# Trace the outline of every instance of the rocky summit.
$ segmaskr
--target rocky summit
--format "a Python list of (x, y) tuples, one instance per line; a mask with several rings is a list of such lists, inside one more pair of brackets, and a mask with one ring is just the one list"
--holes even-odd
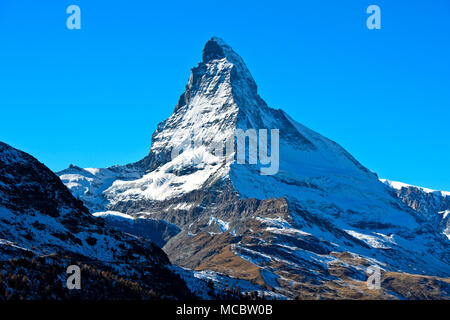
[[(271, 109), (259, 95), (256, 83), (241, 57), (220, 38), (212, 38), (205, 45), (200, 63), (191, 70), (190, 78), (171, 116), (159, 124), (153, 135), (149, 155), (135, 163), (107, 168), (80, 168), (73, 165), (57, 174), (73, 195), (83, 203), (97, 219), (131, 233), (157, 242), (175, 265), (196, 270), (217, 283), (220, 276), (250, 284), (267, 294), (280, 298), (407, 298), (450, 298), (450, 256), (446, 210), (441, 203), (448, 203), (448, 194), (438, 199), (422, 197), (424, 202), (416, 202), (382, 181), (335, 142), (302, 125), (280, 109)], [(375, 290), (366, 283), (372, 268), (381, 268), (380, 286)], [(251, 144), (259, 135), (263, 143), (253, 150)], [(224, 157), (217, 146), (232, 146)], [(87, 214), (79, 202), (74, 203), (82, 214)], [(272, 167), (276, 169), (267, 174), (267, 168)], [(273, 163), (266, 162), (269, 153)], [(236, 135), (244, 132), (243, 140)], [(239, 143), (245, 147), (239, 153)], [(251, 154), (257, 150), (259, 158)], [(78, 237), (83, 245), (86, 239)], [(277, 136), (269, 134), (275, 129)], [(86, 222), (94, 219), (86, 216)]]

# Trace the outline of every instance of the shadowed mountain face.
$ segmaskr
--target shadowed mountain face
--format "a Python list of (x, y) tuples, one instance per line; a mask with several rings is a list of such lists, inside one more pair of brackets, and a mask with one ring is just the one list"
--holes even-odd
[[(0, 142), (0, 264), (3, 278), (0, 282), (0, 290), (2, 297), (15, 299), (68, 298), (110, 299), (115, 298), (155, 298), (163, 296), (188, 297), (190, 293), (183, 281), (175, 276), (169, 269), (170, 263), (165, 253), (150, 241), (127, 235), (105, 224), (103, 220), (93, 217), (80, 200), (75, 199), (59, 178), (41, 163), (29, 155)], [(71, 292), (65, 288), (66, 268), (72, 264), (82, 265), (85, 289), (83, 295), (75, 291)], [(14, 275), (30, 279), (23, 282), (19, 289), (15, 284)], [(144, 279), (135, 278), (136, 273), (146, 275)], [(44, 293), (46, 287), (50, 288)]]
[[(152, 136), (152, 144), (148, 157), (133, 164), (102, 169), (83, 169), (73, 166), (58, 174), (67, 187), (93, 211), (104, 217), (111, 214), (139, 221), (143, 219), (162, 220), (179, 228), (179, 232), (170, 237), (163, 248), (173, 262), (179, 265), (200, 270), (213, 270), (256, 283), (284, 296), (339, 298), (346, 297), (406, 298), (396, 279), (401, 276), (413, 283), (425, 275), (437, 280), (433, 297), (448, 297), (448, 284), (443, 278), (450, 276), (448, 239), (440, 232), (420, 212), (405, 204), (384, 184), (339, 145), (298, 123), (283, 111), (269, 108), (258, 94), (256, 84), (241, 57), (219, 38), (211, 38), (204, 48), (202, 61), (192, 71), (188, 83), (171, 116), (160, 124)], [(270, 150), (276, 140), (269, 134), (267, 145), (271, 156), (278, 150), (277, 169), (270, 174), (261, 174), (272, 164), (262, 161), (250, 161), (250, 146), (246, 147), (245, 163), (239, 163), (237, 131), (278, 129), (280, 134), (278, 148)], [(365, 284), (367, 268), (377, 264), (390, 279), (383, 290), (370, 291)], [(223, 157), (215, 152), (217, 146), (226, 146), (231, 140), (234, 146), (230, 155)]]

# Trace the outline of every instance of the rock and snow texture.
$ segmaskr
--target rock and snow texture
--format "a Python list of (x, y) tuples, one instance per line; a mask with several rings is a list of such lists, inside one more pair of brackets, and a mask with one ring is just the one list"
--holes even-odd
[[(75, 199), (58, 177), (42, 164), (29, 155), (0, 142), (0, 238), (24, 248), (32, 249), (38, 253), (45, 251), (76, 253), (91, 259), (107, 262), (117, 262), (121, 256), (128, 257), (127, 250), (132, 251), (134, 245), (148, 246), (148, 254), (140, 259), (148, 259), (149, 263), (167, 264), (168, 260), (158, 248), (151, 243), (141, 242), (133, 237), (124, 235), (105, 225), (102, 220), (93, 217), (80, 200)], [(155, 255), (150, 255), (154, 249)]]
[(142, 174), (141, 170), (132, 166), (113, 167), (106, 169), (87, 168), (83, 169), (73, 165), (70, 166), (70, 167), (58, 173), (59, 176), (63, 182), (71, 191), (76, 198), (82, 199), (85, 206), (89, 208), (91, 212), (102, 211), (107, 204), (107, 200), (104, 197), (103, 192), (111, 186), (111, 184), (117, 180), (135, 179), (139, 178)]
[(104, 219), (108, 225), (113, 226), (123, 231), (152, 241), (160, 247), (163, 247), (169, 239), (173, 237), (180, 232), (180, 228), (163, 220), (151, 219), (145, 217), (137, 217), (115, 212), (108, 211), (106, 212), (98, 212), (93, 215)]
[(380, 180), (393, 189), (396, 195), (407, 205), (411, 208), (420, 213), (422, 217), (428, 221), (435, 227), (437, 231), (442, 233), (450, 239), (450, 222), (449, 218), (450, 208), (450, 192), (444, 191), (439, 191), (407, 184), (399, 182), (382, 179)]
[[(58, 174), (69, 189), (93, 211), (114, 211), (132, 216), (163, 220), (177, 226), (181, 231), (168, 241), (164, 248), (172, 260), (183, 266), (214, 269), (244, 278), (253, 276), (283, 294), (292, 289), (281, 288), (281, 283), (299, 283), (298, 275), (319, 281), (330, 281), (329, 268), (337, 259), (333, 252), (346, 252), (389, 270), (446, 277), (450, 276), (448, 239), (421, 211), (404, 203), (392, 191), (391, 187), (379, 181), (377, 176), (362, 165), (339, 145), (298, 123), (283, 111), (269, 108), (258, 94), (256, 84), (242, 59), (222, 39), (212, 38), (205, 46), (202, 60), (192, 71), (188, 83), (171, 116), (160, 124), (152, 136), (152, 145), (148, 156), (133, 164), (105, 169), (83, 169), (72, 167)], [(279, 171), (274, 175), (260, 175), (260, 169), (266, 164), (237, 164), (235, 154), (228, 158), (219, 157), (212, 151), (216, 145), (225, 145), (234, 138), (236, 130), (279, 129)], [(254, 274), (240, 274), (236, 265), (250, 267), (247, 263), (257, 267)], [(354, 266), (355, 278), (365, 277), (363, 268)], [(230, 268), (226, 268), (221, 261), (232, 261)]]

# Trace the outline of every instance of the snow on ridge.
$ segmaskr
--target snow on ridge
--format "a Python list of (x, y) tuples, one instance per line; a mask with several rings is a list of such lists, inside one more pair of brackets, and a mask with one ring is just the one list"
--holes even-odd
[[(192, 207), (196, 205), (192, 203), (178, 203), (172, 208), (171, 209), (174, 210), (183, 210), (187, 211), (192, 208)], [(169, 208), (168, 208), (164, 210), (166, 211), (169, 210)]]
[(135, 219), (133, 216), (119, 212), (115, 211), (106, 211), (104, 212), (97, 212), (92, 214), (93, 216), (98, 217), (102, 217), (111, 216), (115, 217), (124, 218), (132, 220), (136, 220)]
[(379, 233), (376, 233), (376, 237), (375, 235), (370, 235), (357, 232), (353, 230), (345, 230), (348, 234), (364, 242), (370, 246), (377, 249), (386, 249), (391, 248), (386, 244), (395, 244), (395, 242), (392, 235), (391, 236), (387, 236), (383, 234)]
[(402, 188), (406, 188), (411, 187), (419, 189), (424, 192), (427, 193), (439, 193), (444, 196), (450, 196), (450, 192), (448, 191), (444, 191), (431, 189), (423, 187), (413, 185), (404, 183), (402, 182), (394, 181), (386, 179), (380, 179), (380, 181), (396, 190), (401, 190)]
[(303, 231), (297, 228), (292, 227), (285, 219), (281, 218), (272, 218), (260, 217), (256, 217), (257, 220), (262, 222), (262, 223), (270, 225), (270, 226), (265, 229), (267, 231), (280, 234), (296, 234), (302, 236), (310, 236), (311, 234)]
[(84, 168), (84, 170), (94, 175), (96, 175), (100, 173), (101, 169), (97, 168)]
[(450, 212), (450, 210), (447, 210), (443, 211), (439, 211), (438, 213), (443, 215), (443, 219), (445, 219)]
[(211, 225), (212, 223), (216, 223), (219, 227), (222, 233), (226, 232), (229, 228), (229, 222), (224, 221), (215, 217), (214, 218), (211, 214), (209, 221), (208, 220), (208, 225)]
[(185, 152), (159, 169), (151, 172), (139, 179), (130, 181), (116, 180), (104, 193), (107, 197), (111, 199), (111, 202), (124, 201), (138, 197), (153, 200), (163, 200), (175, 197), (180, 195), (200, 188), (208, 179), (211, 175), (219, 169), (220, 164), (207, 160), (205, 153), (202, 159), (207, 163), (200, 163), (196, 171), (183, 175), (178, 175), (171, 172), (175, 165), (178, 169), (182, 169), (185, 164), (189, 163), (192, 158), (188, 159), (188, 153), (190, 157), (195, 157), (198, 153), (193, 153)]

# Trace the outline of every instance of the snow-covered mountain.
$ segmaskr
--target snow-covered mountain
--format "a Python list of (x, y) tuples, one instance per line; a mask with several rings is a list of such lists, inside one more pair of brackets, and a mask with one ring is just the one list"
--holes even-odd
[(434, 190), (426, 188), (411, 185), (399, 182), (382, 179), (380, 180), (392, 188), (397, 196), (407, 205), (411, 208), (421, 213), (423, 218), (430, 222), (435, 227), (437, 231), (444, 234), (450, 239), (450, 222), (449, 218), (450, 208), (450, 192)]
[[(66, 268), (71, 264), (83, 265), (84, 298), (98, 299), (105, 298), (124, 298), (125, 293), (134, 294), (139, 298), (153, 298), (157, 296), (180, 297), (190, 297), (190, 293), (184, 282), (171, 271), (171, 264), (165, 253), (152, 242), (119, 231), (105, 224), (103, 220), (93, 217), (80, 200), (75, 199), (57, 176), (41, 163), (31, 156), (0, 142), (0, 267), (2, 278), (0, 284), (0, 291), (2, 298), (30, 299), (79, 297), (79, 293), (71, 293), (65, 288)], [(23, 281), (19, 287), (13, 277), (20, 277)], [(95, 274), (103, 272), (100, 276)]]
[[(136, 163), (104, 169), (83, 169), (73, 166), (58, 174), (66, 186), (93, 212), (102, 216), (125, 214), (136, 219), (162, 220), (175, 226), (181, 230), (171, 237), (163, 248), (173, 262), (184, 267), (221, 272), (240, 279), (249, 280), (288, 297), (355, 297), (359, 295), (383, 298), (392, 297), (406, 297), (394, 280), (400, 277), (415, 281), (411, 274), (432, 276), (443, 297), (449, 295), (448, 282), (437, 277), (450, 277), (449, 240), (420, 212), (403, 203), (374, 173), (368, 170), (339, 145), (298, 123), (283, 111), (269, 108), (258, 94), (256, 84), (242, 59), (222, 39), (212, 38), (204, 47), (202, 61), (192, 71), (188, 83), (171, 116), (159, 124), (153, 135), (149, 155)], [(272, 162), (263, 161), (258, 147), (259, 161), (252, 161), (251, 147), (246, 145), (245, 164), (239, 151), (239, 133), (254, 129), (259, 135), (259, 142), (267, 129), (267, 144)], [(383, 269), (385, 290), (376, 294), (365, 287), (366, 271), (368, 265), (378, 265)], [(217, 152), (219, 146), (231, 146), (233, 152), (223, 155)], [(279, 142), (270, 133), (272, 129), (278, 130)]]

